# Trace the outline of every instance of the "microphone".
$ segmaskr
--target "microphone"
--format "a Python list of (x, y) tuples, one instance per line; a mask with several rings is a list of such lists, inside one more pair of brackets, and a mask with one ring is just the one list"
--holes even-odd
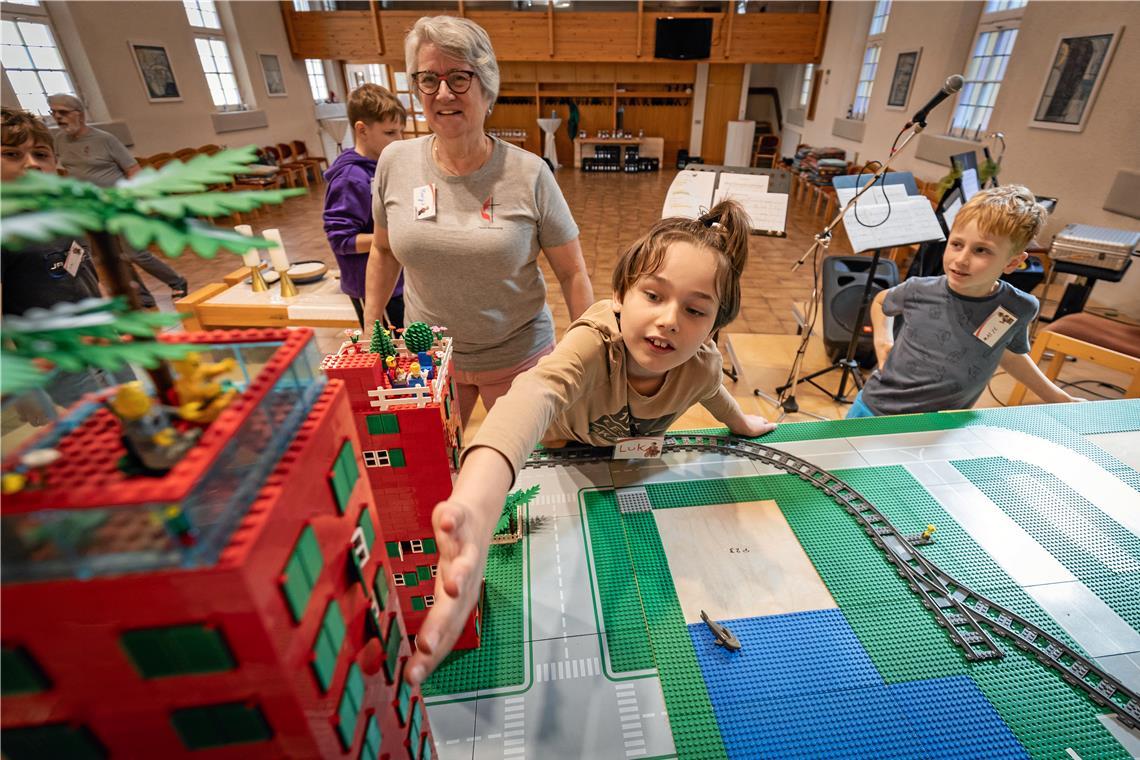
[(956, 74), (948, 77), (939, 92), (934, 95), (912, 118), (908, 123), (908, 127), (916, 124), (922, 127), (926, 127), (926, 118), (930, 112), (949, 96), (958, 92), (964, 84), (964, 78), (960, 75)]

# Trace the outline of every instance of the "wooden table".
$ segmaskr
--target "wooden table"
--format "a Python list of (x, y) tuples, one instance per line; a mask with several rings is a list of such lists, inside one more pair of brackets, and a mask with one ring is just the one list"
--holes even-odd
[(349, 297), (340, 291), (339, 270), (331, 270), (320, 280), (314, 283), (297, 285), (298, 295), (287, 299), (281, 298), (279, 285), (273, 282), (267, 291), (255, 293), (245, 281), (248, 276), (248, 269), (243, 267), (225, 275), (222, 283), (212, 283), (194, 291), (186, 297), (175, 302), (177, 311), (191, 316), (184, 322), (186, 330), (215, 329), (238, 327), (274, 327), (297, 326), (324, 327), (360, 327)]
[[(663, 137), (619, 138), (574, 138), (574, 167), (580, 169), (583, 156), (588, 158), (595, 155), (594, 149), (600, 145), (616, 145), (620, 146), (639, 145), (639, 156), (646, 158), (656, 158), (663, 163), (664, 141)], [(624, 166), (624, 148), (619, 160)], [(588, 147), (588, 152), (583, 151)]]

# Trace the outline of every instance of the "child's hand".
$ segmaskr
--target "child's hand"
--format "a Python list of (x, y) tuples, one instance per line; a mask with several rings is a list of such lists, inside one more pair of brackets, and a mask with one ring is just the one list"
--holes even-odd
[(730, 428), (731, 432), (737, 435), (745, 437), (756, 437), (764, 435), (776, 429), (778, 423), (768, 422), (763, 416), (756, 415), (743, 414), (739, 424), (735, 425)]
[(433, 510), (433, 525), (439, 551), (438, 574), (435, 586), (435, 602), (424, 621), (416, 640), (416, 646), (407, 669), (408, 681), (413, 684), (421, 684), (450, 651), (477, 601), (480, 593), (489, 545), (479, 534), (478, 521), (466, 505), (453, 501), (443, 501)]

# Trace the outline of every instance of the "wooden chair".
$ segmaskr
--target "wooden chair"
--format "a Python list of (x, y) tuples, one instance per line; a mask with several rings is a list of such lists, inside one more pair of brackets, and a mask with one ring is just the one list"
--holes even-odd
[(184, 148), (176, 151), (173, 154), (174, 159), (178, 160), (184, 163), (195, 157), (198, 153), (197, 149), (191, 148)]
[(312, 155), (310, 154), (304, 141), (300, 140), (293, 140), (292, 145), (293, 151), (298, 160), (310, 160), (318, 162), (318, 168), (321, 164), (327, 169), (329, 165), (329, 161), (326, 157), (319, 155)]
[(313, 159), (308, 159), (297, 157), (293, 148), (289, 143), (278, 143), (276, 147), (285, 162), (299, 164), (305, 167), (306, 174), (311, 171), (313, 181), (318, 185), (322, 183), (323, 179), (319, 162)]
[(307, 168), (303, 163), (286, 161), (275, 146), (265, 146), (262, 150), (272, 163), (277, 166), (289, 187), (298, 187), (298, 181), (306, 188), (310, 189), (307, 174)]
[[(1090, 361), (1111, 369), (1130, 374), (1131, 380), (1125, 392), (1126, 398), (1140, 398), (1140, 327), (1120, 322), (1085, 312), (1065, 316), (1051, 323), (1036, 336), (1029, 357), (1038, 364), (1047, 351), (1054, 355), (1043, 373), (1051, 380), (1056, 381), (1067, 356)], [(1009, 405), (1022, 404), (1028, 388), (1018, 382), (1010, 394)]]
[(751, 166), (756, 167), (763, 166), (765, 161), (768, 168), (775, 168), (780, 158), (780, 136), (772, 134), (765, 134), (760, 137), (757, 143), (754, 153), (752, 157)]
[(176, 160), (173, 154), (169, 153), (159, 153), (151, 156), (146, 159), (148, 166), (158, 169), (164, 166), (174, 160)]
[(216, 154), (222, 150), (221, 146), (214, 144), (206, 144), (196, 149), (198, 153), (200, 153), (211, 156)]

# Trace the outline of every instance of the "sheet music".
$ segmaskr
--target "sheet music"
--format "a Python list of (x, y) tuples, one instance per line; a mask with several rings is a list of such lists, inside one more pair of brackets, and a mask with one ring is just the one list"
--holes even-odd
[(906, 245), (928, 241), (945, 239), (930, 203), (925, 197), (918, 196), (898, 201), (892, 200), (889, 210), (885, 204), (875, 205), (857, 204), (859, 220), (855, 220), (856, 208), (851, 209), (844, 215), (844, 225), (855, 252)]
[(669, 189), (663, 206), (662, 217), (680, 216), (694, 219), (712, 206), (713, 190), (717, 175), (715, 172), (693, 171), (679, 171)]
[[(876, 184), (865, 193), (857, 201), (861, 209), (860, 213), (862, 216), (862, 207), (886, 203), (888, 198), (893, 205), (897, 201), (905, 200), (909, 197), (904, 184)], [(841, 207), (845, 205), (854, 197), (859, 188), (836, 188), (838, 202)], [(869, 181), (869, 176), (863, 179), (859, 187)]]
[(957, 213), (959, 212), (963, 204), (958, 198), (956, 198), (949, 203), (943, 212), (943, 218), (949, 231), (953, 229), (953, 223)]
[(751, 190), (762, 193), (768, 192), (769, 176), (765, 174), (747, 174), (724, 172), (720, 174), (718, 189), (736, 189)]
[(752, 230), (773, 233), (784, 233), (787, 215), (788, 195), (780, 193), (757, 192), (754, 190), (718, 188), (714, 197), (714, 203), (718, 203), (725, 198), (730, 198), (740, 203), (749, 217)]
[(967, 202), (980, 190), (979, 181), (977, 170), (973, 168), (969, 168), (964, 170), (961, 177), (961, 185), (964, 197)]

